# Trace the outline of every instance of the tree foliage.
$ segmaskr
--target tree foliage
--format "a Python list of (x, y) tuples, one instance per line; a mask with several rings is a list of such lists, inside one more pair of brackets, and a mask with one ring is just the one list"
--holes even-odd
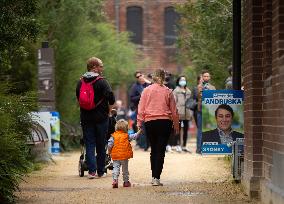
[(36, 51), (39, 46), (39, 42), (48, 40), (55, 52), (56, 90), (57, 107), (64, 121), (78, 123), (79, 112), (75, 97), (75, 87), (78, 79), (86, 70), (86, 60), (90, 57), (95, 56), (99, 57), (104, 61), (105, 69), (105, 75), (114, 87), (128, 81), (129, 75), (134, 72), (136, 56), (136, 49), (128, 40), (128, 36), (124, 33), (118, 34), (112, 26), (106, 23), (102, 12), (103, 0), (84, 0), (80, 1), (74, 0), (48, 0), (44, 1), (34, 0), (2, 0), (0, 4), (0, 77), (1, 81), (0, 88), (0, 150), (0, 203), (14, 201), (13, 193), (18, 187), (18, 183), (29, 167), (27, 146), (25, 144), (26, 138), (30, 133), (31, 120), (28, 114), (31, 110), (36, 110), (33, 104), (37, 100), (35, 96), (25, 95), (24, 92), (31, 90), (36, 90), (37, 74)]
[[(37, 13), (37, 5), (38, 0), (4, 0), (0, 2), (0, 66), (0, 75), (8, 75), (12, 82), (19, 81), (20, 78), (23, 81), (28, 81), (25, 83), (33, 83), (28, 78), (22, 79), (19, 76), (30, 76), (31, 74), (30, 66), (28, 64), (24, 64), (23, 75), (18, 76), (21, 72), (18, 67), (25, 59), (30, 57), (29, 49), (32, 48), (28, 45), (27, 47), (28, 42), (35, 42), (39, 31), (39, 25), (36, 19)], [(19, 90), (23, 90), (23, 86), (18, 86)]]
[(0, 128), (0, 149), (1, 147), (0, 156), (0, 203), (13, 202), (15, 201), (14, 191), (18, 189), (18, 184), (21, 179), (28, 171), (31, 166), (31, 164), (28, 159), (29, 155), (28, 147), (26, 145), (26, 138), (30, 135), (31, 119), (28, 113), (35, 108), (35, 97), (31, 94), (20, 95), (16, 95), (6, 94), (11, 92), (11, 90), (4, 88), (8, 86), (0, 82), (0, 121), (1, 119)]
[(26, 140), (30, 133), (31, 120), (28, 112), (35, 109), (34, 105), (36, 100), (35, 96), (28, 94), (24, 94), (23, 92), (30, 89), (33, 85), (34, 79), (34, 71), (35, 65), (33, 44), (35, 41), (39, 32), (39, 25), (36, 19), (37, 13), (37, 0), (4, 0), (0, 2), (0, 93), (0, 150), (0, 203), (6, 203), (15, 201), (14, 191), (18, 189), (18, 185), (20, 180), (27, 172), (30, 166), (28, 158), (28, 149), (26, 145)]
[(180, 49), (180, 59), (186, 64), (190, 58), (194, 67), (195, 72), (199, 73), (204, 69), (209, 70), (212, 75), (213, 83), (219, 88), (224, 88), (224, 82), (228, 74), (227, 68), (232, 62), (232, 0), (200, 0), (196, 1), (192, 0), (187, 0), (186, 4), (176, 7), (181, 16), (180, 25), (180, 36), (178, 40), (178, 44)]
[(117, 86), (128, 81), (129, 75), (134, 72), (135, 66), (136, 52), (135, 48), (128, 40), (128, 36), (124, 33), (116, 33), (113, 27), (105, 22), (102, 10), (102, 0), (86, 0), (82, 1), (72, 0), (65, 1), (49, 1), (41, 3), (41, 20), (44, 30), (44, 35), (51, 43), (51, 47), (55, 48), (56, 70), (56, 93), (57, 107), (61, 114), (64, 121), (74, 123), (78, 123), (79, 114), (75, 96), (75, 87), (77, 82), (80, 77), (86, 70), (86, 61), (89, 57), (96, 56), (103, 60), (105, 68), (105, 76), (109, 81), (113, 87)]

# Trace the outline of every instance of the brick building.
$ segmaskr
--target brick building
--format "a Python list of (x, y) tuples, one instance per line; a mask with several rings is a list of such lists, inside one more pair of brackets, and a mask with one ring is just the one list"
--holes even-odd
[(264, 0), (260, 1), (252, 0), (244, 0), (243, 37), (244, 41), (244, 56), (243, 79), (245, 90), (245, 103), (244, 111), (245, 125), (244, 129), (245, 135), (245, 153), (244, 172), (242, 181), (248, 194), (252, 197), (260, 197), (262, 202), (271, 204), (280, 203), (284, 203), (284, 82), (282, 78), (284, 75), (284, 0)]
[(149, 60), (149, 64), (144, 67), (138, 68), (146, 71), (144, 72), (149, 72), (155, 68), (159, 67), (163, 67), (168, 70), (175, 73), (180, 69), (176, 62), (175, 58), (176, 48), (175, 44), (176, 36), (175, 23), (179, 17), (174, 10), (174, 4), (185, 2), (185, 0), (154, 0), (156, 1), (148, 0), (106, 0), (105, 7), (106, 13), (110, 20), (115, 26), (118, 32), (123, 31), (129, 31), (133, 34), (131, 39), (143, 53), (143, 58)]
[[(143, 70), (146, 74), (151, 73), (153, 69), (162, 67), (173, 73), (179, 73), (182, 71), (182, 67), (177, 64), (176, 59), (176, 54), (177, 50), (175, 45), (177, 34), (175, 25), (179, 17), (178, 16), (174, 9), (174, 4), (186, 2), (183, 0), (107, 0), (105, 2), (105, 11), (109, 21), (113, 23), (118, 32), (127, 31), (132, 32), (131, 40), (142, 53), (142, 57), (148, 64), (143, 67), (137, 67), (137, 70)], [(121, 87), (115, 91), (116, 98), (122, 99), (125, 104), (128, 100), (126, 87), (122, 88)]]

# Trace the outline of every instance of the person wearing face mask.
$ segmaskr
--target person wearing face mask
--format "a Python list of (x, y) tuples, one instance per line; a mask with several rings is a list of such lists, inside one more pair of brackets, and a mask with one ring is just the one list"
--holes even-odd
[(176, 81), (176, 87), (173, 92), (173, 93), (176, 103), (179, 116), (179, 129), (182, 130), (177, 138), (176, 137), (177, 141), (176, 151), (179, 152), (183, 151), (190, 152), (186, 146), (188, 137), (188, 133), (189, 121), (192, 119), (193, 115), (192, 111), (190, 109), (186, 108), (186, 100), (191, 97), (191, 92), (189, 88), (187, 86), (187, 81), (185, 76), (179, 76)]

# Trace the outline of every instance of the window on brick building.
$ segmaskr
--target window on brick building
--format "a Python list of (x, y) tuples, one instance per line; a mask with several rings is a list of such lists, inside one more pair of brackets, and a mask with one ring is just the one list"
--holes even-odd
[(131, 32), (131, 41), (136, 44), (142, 44), (143, 32), (143, 9), (140, 7), (136, 6), (132, 6), (127, 8), (127, 31)]
[(164, 33), (165, 35), (164, 40), (164, 44), (167, 45), (171, 45), (175, 44), (177, 37), (177, 23), (179, 19), (179, 16), (177, 12), (176, 13), (173, 7), (167, 7), (166, 9), (165, 7), (164, 20)]

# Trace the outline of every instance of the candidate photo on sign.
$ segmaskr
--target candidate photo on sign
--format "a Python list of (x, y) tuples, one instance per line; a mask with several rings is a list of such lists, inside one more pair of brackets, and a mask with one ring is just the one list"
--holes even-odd
[(217, 128), (208, 131), (202, 132), (202, 144), (205, 142), (218, 142), (218, 144), (226, 144), (231, 143), (237, 139), (235, 138), (242, 138), (245, 136), (241, 133), (233, 130), (232, 128), (232, 124), (234, 116), (234, 112), (231, 106), (230, 106), (226, 104), (220, 104), (215, 111), (215, 117)]

